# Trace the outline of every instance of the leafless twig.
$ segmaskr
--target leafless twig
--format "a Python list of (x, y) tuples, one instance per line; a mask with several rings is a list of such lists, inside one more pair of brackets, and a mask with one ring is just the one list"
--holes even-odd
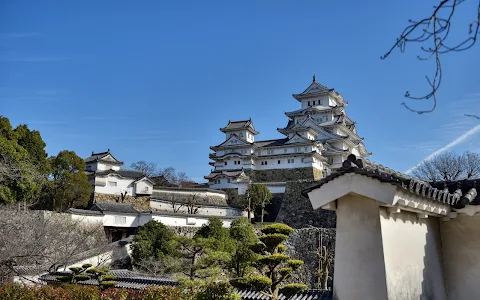
[[(410, 25), (406, 27), (400, 36), (386, 54), (380, 58), (385, 59), (398, 47), (403, 54), (408, 43), (418, 43), (422, 44), (420, 48), (424, 55), (418, 55), (417, 58), (423, 60), (435, 59), (436, 69), (433, 78), (426, 76), (427, 81), (430, 88), (430, 92), (422, 96), (413, 96), (407, 91), (404, 96), (411, 100), (433, 100), (432, 108), (425, 110), (417, 110), (412, 108), (404, 102), (401, 104), (411, 111), (420, 114), (431, 112), (435, 110), (437, 103), (436, 93), (440, 86), (442, 77), (441, 55), (451, 52), (457, 52), (469, 49), (476, 43), (480, 27), (480, 0), (478, 0), (478, 4), (476, 7), (476, 19), (469, 23), (468, 37), (452, 46), (448, 45), (449, 37), (452, 27), (452, 18), (456, 11), (456, 7), (467, 0), (443, 0), (436, 6), (434, 6), (434, 11), (430, 16), (418, 21), (409, 20)], [(428, 46), (422, 46), (424, 44), (431, 44)]]

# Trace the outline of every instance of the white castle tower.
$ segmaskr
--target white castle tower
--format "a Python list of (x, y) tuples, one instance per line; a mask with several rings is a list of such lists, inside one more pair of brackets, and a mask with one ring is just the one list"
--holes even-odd
[(346, 116), (345, 108), (348, 104), (338, 92), (328, 88), (317, 82), (314, 75), (313, 81), (304, 92), (292, 96), (302, 105), (299, 110), (285, 113), (289, 120), (286, 127), (276, 129), (286, 137), (280, 139), (256, 141), (254, 137), (260, 133), (254, 129), (252, 119), (241, 121), (229, 121), (227, 126), (219, 129), (227, 135), (225, 141), (219, 145), (210, 147), (214, 152), (210, 154), (211, 164), (214, 168), (209, 175), (204, 177), (209, 181), (210, 188), (219, 189), (237, 189), (241, 195), (250, 183), (263, 183), (274, 193), (283, 193), (286, 181), (302, 179), (320, 179), (334, 169), (339, 168), (348, 155), (352, 153), (359, 157), (372, 155), (366, 151), (362, 138), (357, 135), (355, 123)]

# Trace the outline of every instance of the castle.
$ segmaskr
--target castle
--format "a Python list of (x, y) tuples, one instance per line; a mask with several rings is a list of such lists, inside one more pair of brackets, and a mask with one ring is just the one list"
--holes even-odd
[(255, 136), (259, 135), (251, 119), (240, 121), (229, 121), (227, 126), (219, 129), (225, 134), (225, 141), (219, 145), (210, 147), (214, 152), (210, 154), (211, 164), (214, 168), (209, 175), (204, 178), (208, 180), (209, 187), (213, 189), (237, 189), (238, 194), (243, 194), (250, 183), (261, 183), (266, 185), (272, 193), (284, 193), (286, 181), (302, 179), (312, 179), (317, 180), (323, 178), (333, 170), (338, 169), (349, 154), (354, 154), (359, 157), (365, 157), (371, 155), (364, 146), (363, 139), (357, 135), (355, 122), (347, 117), (345, 108), (348, 104), (338, 92), (319, 83), (313, 75), (313, 81), (306, 90), (299, 94), (293, 94), (293, 98), (299, 102), (301, 109), (284, 113), (289, 119), (286, 127), (276, 129), (286, 137), (280, 139), (268, 140), (255, 140)]

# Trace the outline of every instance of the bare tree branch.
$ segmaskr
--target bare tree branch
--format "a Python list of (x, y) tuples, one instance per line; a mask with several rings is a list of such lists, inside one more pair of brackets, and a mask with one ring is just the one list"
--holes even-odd
[[(429, 16), (419, 21), (415, 21), (409, 20), (410, 25), (406, 27), (397, 40), (385, 55), (381, 56), (381, 59), (386, 59), (397, 47), (404, 54), (407, 44), (414, 43), (421, 43), (420, 50), (425, 54), (416, 56), (420, 60), (424, 60), (435, 59), (436, 69), (432, 79), (426, 75), (426, 79), (429, 86), (429, 93), (419, 96), (412, 96), (408, 90), (405, 94), (406, 98), (412, 100), (434, 100), (430, 109), (422, 110), (417, 110), (412, 108), (404, 102), (401, 104), (411, 111), (420, 114), (432, 112), (436, 109), (437, 101), (436, 94), (441, 84), (442, 76), (441, 55), (452, 52), (457, 52), (464, 51), (473, 47), (477, 40), (479, 34), (480, 24), (480, 0), (476, 6), (476, 18), (469, 23), (467, 37), (460, 42), (456, 43), (452, 46), (448, 44), (450, 40), (449, 37), (452, 27), (452, 18), (456, 11), (456, 7), (467, 0), (442, 0), (434, 9), (433, 13)], [(475, 0), (470, 0), (472, 4)]]

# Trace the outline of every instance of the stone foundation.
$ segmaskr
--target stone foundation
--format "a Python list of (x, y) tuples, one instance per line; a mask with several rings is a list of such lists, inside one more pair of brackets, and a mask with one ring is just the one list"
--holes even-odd
[(267, 182), (282, 182), (300, 180), (317, 180), (322, 178), (322, 171), (318, 169), (310, 167), (311, 168), (303, 168), (283, 169), (261, 170), (252, 170), (246, 171), (246, 174), (252, 178), (252, 182), (256, 183)]
[(288, 182), (286, 186), (285, 195), (280, 210), (276, 219), (276, 222), (284, 223), (294, 228), (302, 228), (312, 226), (322, 228), (336, 228), (336, 215), (334, 211), (320, 210), (313, 210), (309, 199), (301, 195), (302, 190), (314, 184), (314, 181), (305, 181), (301, 182), (297, 181), (295, 182)]
[(320, 263), (319, 262), (319, 258), (316, 254), (317, 250), (320, 246), (325, 246), (327, 250), (327, 256), (331, 261), (329, 269), (329, 278), (326, 285), (332, 290), (333, 282), (333, 270), (334, 264), (333, 260), (335, 253), (335, 229), (315, 228), (304, 228), (295, 230), (293, 234), (286, 240), (287, 249), (286, 253), (296, 259), (300, 259), (304, 261), (304, 264), (301, 269), (297, 271), (293, 278), (293, 280), (297, 279), (306, 284), (311, 288), (319, 288), (319, 279), (317, 275)]
[[(150, 209), (150, 197), (148, 196), (143, 196), (135, 197), (127, 195), (124, 199), (123, 203), (129, 203), (133, 205), (137, 210), (146, 210)], [(105, 194), (99, 193), (95, 193), (94, 196), (94, 200), (98, 201), (113, 202), (121, 203), (121, 196), (119, 195)]]

